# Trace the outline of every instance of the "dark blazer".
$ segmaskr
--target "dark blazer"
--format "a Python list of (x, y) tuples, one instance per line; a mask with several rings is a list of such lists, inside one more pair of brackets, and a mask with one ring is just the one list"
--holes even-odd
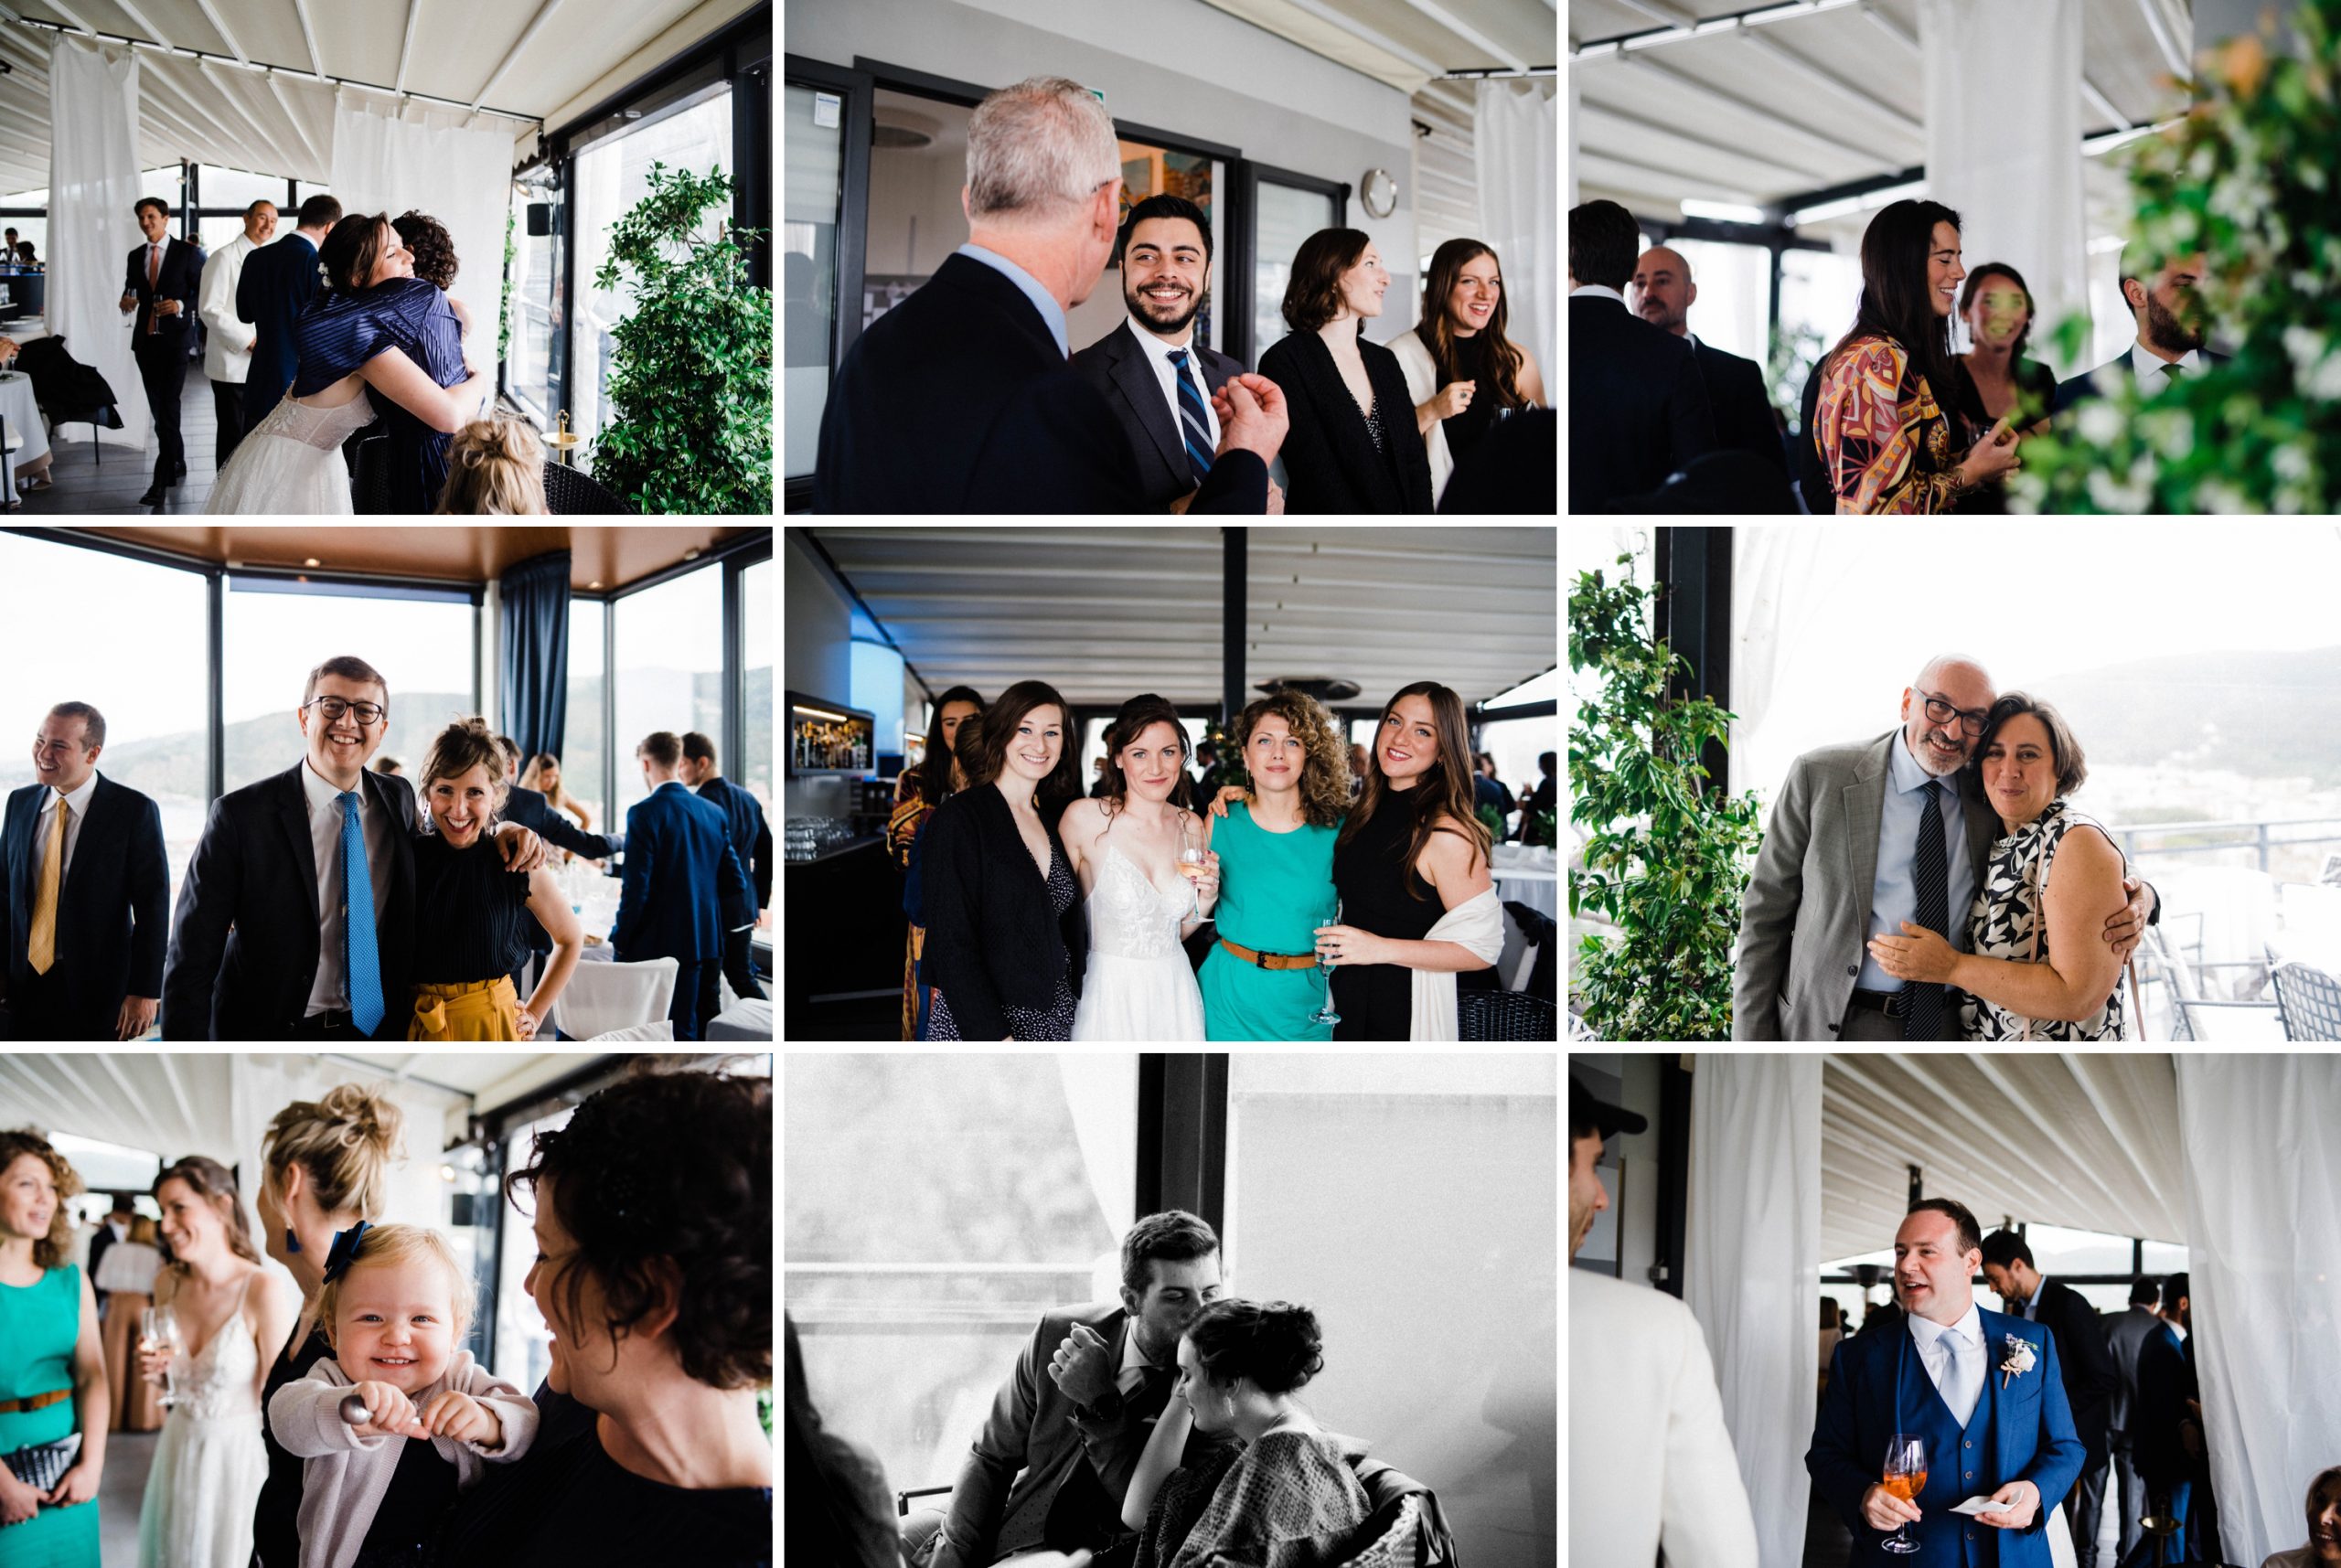
[[(91, 1241), (88, 1257), (88, 1275), (93, 1282), (103, 1256), (116, 1240), (110, 1223), (102, 1219), (97, 1232)], [(109, 1293), (96, 1288), (93, 1283), (92, 1288), (101, 1302)]]
[[(581, 831), (566, 817), (552, 810), (540, 792), (515, 785), (509, 788), (500, 817), (534, 831), (549, 843), (590, 859), (605, 859), (616, 851), (607, 837)], [(540, 923), (532, 919), (526, 924), (531, 950), (541, 955), (551, 952), (551, 940)]]
[[(2058, 384), (2052, 413), (2061, 413), (2079, 401), (2097, 395), (2093, 381), (2097, 375), (2107, 370), (2114, 371), (2120, 379), (2135, 382), (2136, 370), (2131, 360), (2131, 350), (2126, 347), (2115, 360), (2085, 374), (2069, 379)], [(2215, 366), (2226, 363), (2230, 357), (2214, 352), (2206, 347), (2197, 352), (2205, 365)]]
[(2121, 1381), (2100, 1316), (2086, 1298), (2053, 1276), (2046, 1282), (2034, 1319), (2048, 1325), (2056, 1334), (2066, 1389), (2076, 1428), (2093, 1462), (2106, 1456), (2111, 1414)]
[[(1070, 365), (1106, 398), (1129, 443), (1138, 481), (1153, 510), (1162, 510), (1196, 487), (1178, 421), (1142, 347), (1125, 325), (1072, 356)], [(1198, 385), (1205, 399), (1243, 370), (1241, 363), (1197, 341), (1192, 343), (1188, 371), (1199, 377)]]
[(2165, 1324), (2147, 1337), (2139, 1353), (2137, 1398), (2131, 1413), (2133, 1456), (2141, 1475), (2151, 1484), (2162, 1485), (2191, 1477), (2200, 1462), (2186, 1453), (2180, 1432), (2181, 1424), (2189, 1418), (2186, 1402), (2201, 1398), (2191, 1333), (2182, 1347)]
[[(62, 983), (63, 1004), (73, 1019), (73, 1038), (112, 1040), (125, 996), (160, 997), (169, 897), (166, 857), (157, 805), (152, 799), (100, 773), (75, 843), (70, 868), (59, 889), (55, 963), (47, 978)], [(5, 949), (10, 993), (21, 996), (33, 976), (27, 951), (37, 897), (37, 818), (48, 786), (36, 784), (12, 792), (0, 837), (0, 866), (5, 866), (5, 896), (0, 896), (0, 949)]]
[(1673, 473), (1716, 445), (1716, 429), (1704, 380), (1688, 343), (1635, 316), (1618, 302), (1592, 294), (1568, 300), (1570, 380), (1569, 509), (1572, 513), (1600, 512), (1612, 498), (1654, 491)]
[[(195, 321), (203, 253), (181, 239), (171, 237), (164, 248), (157, 282), (150, 287), (146, 276), (147, 245), (141, 243), (128, 257), (123, 293), (137, 295), (138, 304), (133, 340), (134, 350), (141, 348), (148, 342), (148, 324), (152, 316), (155, 329), (152, 340), (168, 349), (183, 350), (190, 323)], [(154, 317), (154, 306), (162, 299), (176, 300), (181, 307), (176, 315)]]
[(2162, 1321), (2153, 1309), (2133, 1304), (2122, 1313), (2105, 1321), (2109, 1350), (2121, 1381), (2110, 1413), (2111, 1446), (2127, 1450), (2136, 1403), (2140, 1356), (2148, 1339), (2160, 1333)]
[(697, 791), (699, 798), (717, 805), (726, 816), (731, 844), (743, 869), (748, 869), (757, 901), (739, 923), (752, 923), (771, 900), (773, 840), (763, 807), (754, 795), (719, 773), (704, 782)]
[[(262, 1040), (288, 1039), (306, 1010), (320, 956), (321, 925), (315, 859), (301, 773), (304, 763), (223, 795), (215, 801), (181, 887), (165, 969), (161, 1020), (166, 1040)], [(379, 972), (386, 1007), (382, 1038), (403, 1039), (407, 1029), (416, 879), (412, 844), (417, 820), (414, 793), (406, 779), (365, 769), (360, 773), (370, 808), (390, 812), (392, 847), (388, 904), (377, 928)]]
[[(924, 952), (929, 983), (943, 991), (964, 1040), (1000, 1040), (1010, 1033), (1004, 1005), (1045, 1010), (1053, 1000), (1061, 974), (1079, 996), (1087, 946), (1085, 911), (1078, 897), (1061, 918), (1053, 914), (1044, 881), (999, 791), (988, 785), (960, 791), (936, 809), (921, 838), (922, 880), (927, 930)], [(1043, 801), (1040, 812), (1055, 856), (1065, 855), (1055, 820), (1061, 812)]]
[[(812, 509), (826, 513), (1132, 513), (1155, 510), (1133, 469), (1130, 447), (1104, 397), (1062, 357), (1041, 314), (1013, 282), (988, 264), (954, 253), (918, 291), (867, 328), (846, 353), (823, 406)], [(1256, 453), (1238, 451), (1218, 459), (1189, 514), (1263, 514), (1267, 504), (1267, 466)]]
[(1754, 361), (1727, 352), (1693, 338), (1694, 359), (1702, 376), (1716, 429), (1717, 449), (1741, 449), (1764, 459), (1786, 477), (1785, 454), (1760, 367)]
[(687, 965), (722, 957), (724, 916), (750, 896), (745, 873), (729, 841), (729, 823), (722, 812), (675, 780), (663, 784), (627, 811), (622, 900), (608, 939), (621, 959), (630, 962), (669, 955)]
[(298, 355), (295, 324), (302, 310), (320, 293), (316, 250), (296, 230), (250, 252), (239, 278), (236, 304), (239, 318), (256, 326), (256, 344), (245, 385), (244, 403), (247, 424), (255, 424), (273, 408), (296, 378)]
[(1288, 473), (1287, 514), (1430, 514), (1434, 510), (1427, 447), (1414, 422), (1414, 402), (1396, 357), (1384, 347), (1360, 338), (1359, 350), (1372, 386), (1388, 451), (1376, 452), (1365, 421), (1320, 336), (1310, 331), (1291, 333), (1262, 354), (1259, 372), (1277, 383), (1289, 402), (1289, 430), (1281, 451)]

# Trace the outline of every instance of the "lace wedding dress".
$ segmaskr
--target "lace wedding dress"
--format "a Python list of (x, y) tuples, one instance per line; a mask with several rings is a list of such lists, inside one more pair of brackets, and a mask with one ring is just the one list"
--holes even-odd
[(1169, 892), (1154, 884), (1133, 860), (1109, 844), (1100, 863), (1096, 888), (1085, 903), (1090, 949), (1071, 1039), (1076, 1041), (1202, 1041), (1205, 1038), (1202, 994), (1180, 940), (1180, 925), (1194, 906), (1192, 890), (1182, 878), (1177, 890)]
[(353, 515), (349, 471), (340, 450), (347, 438), (377, 417), (362, 389), (347, 402), (332, 407), (311, 407), (294, 400), (288, 393), (263, 420), (245, 435), (215, 481), (205, 509), (207, 515)]
[[(172, 1362), (172, 1387), (176, 1402), (169, 1410), (152, 1462), (140, 1518), (139, 1568), (247, 1568), (251, 1555), (254, 1509), (268, 1468), (258, 1396), (259, 1356), (243, 1302), (197, 1356), (180, 1352)], [(257, 1275), (245, 1289), (268, 1288)]]

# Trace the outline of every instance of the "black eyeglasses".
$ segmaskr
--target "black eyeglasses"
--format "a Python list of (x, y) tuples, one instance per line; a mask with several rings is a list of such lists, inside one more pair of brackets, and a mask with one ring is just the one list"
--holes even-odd
[(1926, 717), (1937, 725), (1947, 723), (1956, 716), (1963, 732), (1970, 739), (1979, 738), (1983, 731), (1989, 714), (1984, 709), (1968, 710), (1959, 709), (1940, 696), (1922, 692)]
[(318, 697), (302, 705), (305, 709), (315, 707), (327, 720), (337, 720), (353, 713), (362, 726), (370, 726), (381, 720), (387, 711), (383, 705), (369, 702), (350, 702), (337, 697)]

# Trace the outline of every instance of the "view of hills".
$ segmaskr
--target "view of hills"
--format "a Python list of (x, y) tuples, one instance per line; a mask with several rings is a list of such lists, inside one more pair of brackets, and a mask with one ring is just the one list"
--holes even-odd
[(2233, 652), (2155, 658), (2055, 677), (2030, 693), (2057, 706), (2070, 723), (2090, 762), (2144, 765), (2186, 763), (2255, 777), (2307, 777), (2314, 788), (2341, 787), (2341, 645), (2303, 652)]

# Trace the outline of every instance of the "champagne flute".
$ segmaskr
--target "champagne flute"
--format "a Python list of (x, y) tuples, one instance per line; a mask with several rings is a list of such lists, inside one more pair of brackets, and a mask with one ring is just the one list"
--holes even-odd
[[(1911, 1503), (1924, 1488), (1928, 1477), (1928, 1464), (1923, 1439), (1912, 1435), (1896, 1434), (1891, 1436), (1884, 1462), (1882, 1482), (1888, 1494)], [(1919, 1552), (1921, 1545), (1906, 1539), (1907, 1520), (1898, 1523), (1893, 1535), (1880, 1542), (1881, 1551), (1899, 1556)]]
[(1189, 880), (1191, 891), (1191, 910), (1187, 919), (1201, 919), (1199, 881), (1202, 876), (1205, 852), (1190, 824), (1182, 823), (1181, 829), (1181, 844), (1179, 858), (1181, 873)]
[[(181, 1346), (180, 1330), (174, 1308), (166, 1306), (147, 1307), (141, 1312), (141, 1332), (142, 1349), (151, 1352), (160, 1352), (175, 1356)], [(175, 1405), (176, 1398), (172, 1372), (167, 1365), (163, 1370), (162, 1392), (157, 1403), (166, 1408)]]
[[(1331, 989), (1331, 980), (1335, 967), (1320, 941), (1318, 950), (1318, 968), (1325, 983), (1324, 999), (1319, 1009), (1308, 1020), (1313, 1024), (1327, 1026), (1338, 1024), (1342, 1019), (1333, 1006)], [(1342, 903), (1338, 897), (1331, 924), (1341, 923)]]

